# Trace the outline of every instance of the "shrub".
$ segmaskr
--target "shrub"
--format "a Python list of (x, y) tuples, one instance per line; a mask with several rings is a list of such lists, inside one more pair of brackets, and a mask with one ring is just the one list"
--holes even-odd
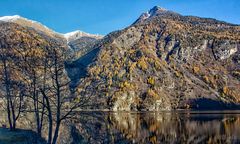
[(204, 81), (207, 83), (209, 83), (210, 82), (209, 77), (205, 75), (206, 76), (203, 76)]
[(125, 81), (120, 83), (119, 82), (119, 87), (122, 89), (126, 88), (129, 89), (133, 89), (134, 87), (135, 86), (131, 83), (127, 81)]
[(156, 91), (152, 89), (148, 89), (147, 94), (147, 96), (151, 97), (153, 100), (158, 100), (160, 98), (159, 95), (155, 92)]
[(177, 76), (175, 77), (180, 77), (181, 75), (182, 74), (178, 71), (176, 71), (173, 73)]
[(149, 77), (147, 80), (147, 83), (153, 86), (154, 86), (155, 82), (155, 79), (153, 77)]
[(154, 65), (157, 70), (160, 70), (161, 68), (161, 63), (157, 60), (155, 60)]
[(139, 68), (143, 70), (147, 70), (148, 68), (148, 67), (147, 63), (146, 63), (144, 58), (141, 58), (138, 62), (137, 64)]
[(129, 71), (131, 74), (132, 72), (136, 67), (137, 63), (136, 62), (132, 62), (134, 63), (130, 64)]
[(238, 100), (239, 102), (240, 94), (233, 88), (235, 87), (232, 87), (224, 86), (222, 90), (222, 94), (226, 96), (230, 96), (228, 97), (235, 99), (233, 100)]
[(194, 66), (193, 68), (193, 72), (196, 74), (198, 74), (200, 70), (201, 69), (197, 66)]

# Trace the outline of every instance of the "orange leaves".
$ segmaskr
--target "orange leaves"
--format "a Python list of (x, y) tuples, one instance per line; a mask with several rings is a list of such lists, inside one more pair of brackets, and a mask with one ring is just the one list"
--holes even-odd
[(222, 91), (224, 95), (232, 97), (233, 99), (238, 101), (239, 103), (240, 99), (240, 96), (239, 91), (237, 91), (235, 87), (224, 86), (222, 90)]
[(155, 79), (153, 77), (150, 77), (147, 79), (147, 83), (153, 86), (155, 85)]
[(200, 67), (196, 66), (193, 67), (193, 71), (196, 75), (197, 74), (200, 72)]
[(119, 82), (119, 87), (122, 89), (126, 88), (129, 89), (133, 89), (134, 87), (135, 86), (131, 83), (127, 81), (125, 81), (120, 83)]
[(156, 100), (160, 99), (160, 98), (156, 91), (152, 89), (148, 89), (147, 91), (147, 95), (151, 97), (151, 99)]
[(144, 70), (144, 71), (148, 69), (148, 65), (144, 57), (143, 57), (139, 59), (137, 63), (138, 67), (143, 70)]
[(134, 63), (130, 64), (129, 71), (131, 74), (136, 67), (137, 65), (137, 62), (132, 62)]

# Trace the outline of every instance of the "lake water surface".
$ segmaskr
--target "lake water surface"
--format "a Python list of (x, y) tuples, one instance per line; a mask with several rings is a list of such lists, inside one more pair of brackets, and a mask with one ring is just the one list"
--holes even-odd
[[(154, 112), (138, 113), (120, 112), (116, 113), (112, 112), (82, 112), (76, 113), (74, 118), (63, 123), (60, 134), (59, 143), (69, 143), (73, 144), (88, 143), (117, 143), (121, 144), (130, 143), (172, 143), (223, 143), (223, 144), (230, 143), (240, 143), (240, 111), (207, 111), (203, 112), (183, 111), (178, 111), (176, 112)], [(26, 116), (21, 119), (22, 122), (19, 122), (20, 127), (24, 128), (23, 124), (27, 129), (34, 128), (34, 122), (28, 122), (34, 117), (30, 116)], [(42, 135), (46, 136), (46, 132)]]

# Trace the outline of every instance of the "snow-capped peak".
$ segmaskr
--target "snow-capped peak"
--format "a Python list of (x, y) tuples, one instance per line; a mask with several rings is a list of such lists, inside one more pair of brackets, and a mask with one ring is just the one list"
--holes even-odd
[(157, 15), (166, 15), (164, 16), (169, 15), (174, 15), (172, 14), (176, 15), (180, 15), (176, 13), (163, 8), (158, 6), (154, 6), (153, 8), (146, 12), (141, 15), (133, 24), (135, 24), (139, 22), (142, 22), (148, 19)]
[(19, 24), (23, 26), (31, 27), (37, 30), (44, 31), (51, 31), (52, 34), (53, 32), (53, 31), (44, 25), (39, 22), (32, 20), (30, 20), (26, 18), (22, 17), (18, 15), (15, 15), (11, 16), (6, 16), (0, 17), (0, 21), (9, 22), (11, 22)]
[(78, 30), (64, 34), (63, 35), (68, 42), (73, 40), (78, 39), (82, 37), (92, 37), (97, 39), (102, 38), (102, 36), (97, 34), (95, 35), (96, 34), (91, 34)]
[(164, 12), (168, 12), (168, 10), (164, 8), (157, 6), (154, 7), (147, 12), (151, 15), (151, 16), (157, 14), (155, 13)]
[(82, 31), (78, 30), (71, 32), (64, 34), (63, 34), (66, 39), (68, 39), (70, 37), (77, 35), (82, 35), (84, 33)]
[(0, 17), (0, 21), (2, 21), (9, 22), (14, 21), (23, 17), (19, 16), (20, 15), (14, 15), (12, 16), (6, 16)]
[(56, 37), (54, 36), (59, 36), (66, 39), (68, 43), (69, 42), (78, 39), (82, 37), (89, 37), (93, 38), (98, 39), (102, 38), (103, 36), (96, 34), (97, 35), (93, 34), (85, 33), (85, 32), (78, 30), (64, 34), (59, 33), (52, 30), (39, 22), (22, 17), (18, 15), (15, 15), (11, 16), (6, 16), (0, 17), (0, 21), (9, 22), (11, 22), (19, 24), (23, 26), (30, 27), (38, 31), (44, 32), (45, 33), (51, 36)]
[(150, 17), (154, 16), (159, 13), (163, 13), (170, 12), (168, 10), (158, 6), (156, 6), (154, 7), (147, 12), (143, 14), (147, 17), (144, 17), (144, 19), (146, 19)]

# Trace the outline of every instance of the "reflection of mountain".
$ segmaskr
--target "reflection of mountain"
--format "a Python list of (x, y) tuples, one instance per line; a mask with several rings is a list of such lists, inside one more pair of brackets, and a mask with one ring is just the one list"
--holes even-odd
[[(115, 113), (93, 112), (77, 113), (76, 118), (66, 121), (60, 129), (60, 137), (59, 142), (60, 144), (97, 143), (225, 143), (240, 143), (240, 115), (234, 114), (209, 114), (175, 113)], [(29, 113), (21, 118), (18, 124), (19, 128), (30, 129), (35, 129), (34, 124), (34, 115)], [(5, 115), (0, 115), (0, 124), (7, 123), (4, 119)], [(45, 126), (43, 133), (43, 137), (47, 138), (47, 130)]]
[[(111, 113), (106, 115), (103, 113), (95, 113), (90, 115), (82, 115), (79, 121), (72, 126), (71, 131), (71, 140), (75, 139), (79, 142), (100, 143), (194, 143), (233, 143), (240, 142), (239, 136), (240, 134), (240, 117), (236, 115), (212, 115), (204, 114), (200, 115), (190, 114), (191, 115), (185, 114), (163, 113), (155, 113), (144, 114), (130, 113)], [(80, 137), (82, 139), (76, 139)]]
[[(60, 144), (97, 143), (225, 143), (240, 143), (240, 115), (236, 114), (206, 114), (172, 113), (115, 113), (93, 112), (82, 113), (76, 114), (76, 118), (70, 120), (65, 122), (60, 129), (60, 137), (59, 142)], [(19, 128), (30, 129), (35, 129), (34, 124), (34, 116), (28, 113), (28, 114), (21, 118), (18, 124)], [(7, 123), (4, 119), (5, 115), (0, 115), (0, 124)], [(43, 137), (47, 138), (47, 130), (45, 126), (43, 133)]]

